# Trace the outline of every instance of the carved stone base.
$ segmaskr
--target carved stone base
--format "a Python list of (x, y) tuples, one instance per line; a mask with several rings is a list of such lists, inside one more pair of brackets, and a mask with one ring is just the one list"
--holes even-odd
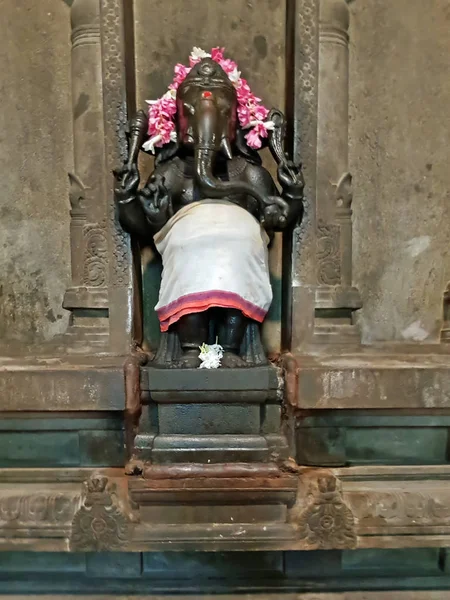
[(107, 326), (103, 327), (83, 326), (77, 324), (69, 325), (67, 332), (62, 337), (61, 341), (65, 351), (69, 354), (78, 354), (83, 355), (98, 352), (107, 352), (109, 340), (109, 330)]
[[(345, 316), (339, 317), (335, 315), (331, 317), (320, 316), (315, 318), (313, 344), (322, 345), (344, 345), (356, 347), (360, 344), (360, 335), (359, 330), (356, 324), (352, 322), (352, 317)], [(315, 312), (317, 316), (318, 311)]]
[(223, 472), (223, 477), (198, 473), (193, 477), (160, 477), (161, 471), (151, 479), (125, 476), (122, 469), (106, 469), (99, 472), (87, 469), (0, 469), (0, 550), (72, 551), (119, 550), (125, 552), (177, 550), (305, 550), (320, 549), (449, 547), (450, 543), (450, 466), (398, 467), (359, 467), (336, 469), (301, 468), (291, 462), (282, 471), (238, 476)]
[[(285, 524), (287, 517), (287, 510), (295, 501), (297, 486), (297, 477), (290, 475), (284, 475), (278, 471), (277, 476), (259, 476), (255, 473), (251, 476), (238, 477), (228, 476), (226, 465), (221, 477), (197, 477), (162, 479), (148, 479), (130, 478), (129, 483), (130, 497), (139, 508), (141, 521), (160, 525), (192, 524), (208, 523), (215, 526), (219, 525), (236, 526), (240, 524), (251, 523), (272, 524), (276, 523)], [(187, 532), (179, 532), (184, 537)]]
[(172, 369), (169, 376), (167, 370), (149, 366), (141, 369), (141, 391), (144, 403), (132, 454), (134, 459), (156, 464), (179, 463), (189, 463), (267, 462), (278, 458), (286, 458), (288, 453), (287, 442), (280, 433), (281, 413), (281, 400), (279, 390), (279, 374), (276, 368), (269, 366), (240, 369), (220, 369), (211, 371), (194, 369)]
[(103, 288), (79, 287), (72, 287), (67, 290), (64, 297), (63, 307), (71, 312), (70, 322), (66, 334), (61, 338), (64, 348), (68, 353), (85, 354), (107, 351), (109, 342), (109, 326), (107, 289)]
[(315, 320), (313, 340), (313, 344), (324, 345), (350, 345), (357, 347), (360, 343), (360, 333), (358, 328), (354, 321), (354, 315), (355, 311), (362, 307), (362, 303), (358, 289), (354, 287), (344, 286), (331, 286), (319, 285), (315, 294)]

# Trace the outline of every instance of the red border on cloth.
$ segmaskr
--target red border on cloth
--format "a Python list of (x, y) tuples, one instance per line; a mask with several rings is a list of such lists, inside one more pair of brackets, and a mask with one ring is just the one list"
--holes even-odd
[(188, 294), (156, 310), (160, 321), (160, 327), (162, 332), (167, 331), (171, 325), (175, 323), (183, 316), (187, 314), (202, 312), (214, 307), (238, 309), (247, 317), (258, 322), (262, 322), (267, 314), (267, 311), (247, 301), (237, 294), (219, 290)]

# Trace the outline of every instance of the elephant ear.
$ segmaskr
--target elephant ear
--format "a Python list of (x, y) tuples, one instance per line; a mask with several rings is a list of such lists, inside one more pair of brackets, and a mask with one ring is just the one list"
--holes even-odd
[[(245, 137), (246, 132), (241, 128), (243, 127), (238, 126), (236, 136), (235, 144), (239, 154), (253, 164), (258, 165), (262, 165), (262, 160), (257, 150), (251, 148), (247, 143)], [(262, 149), (268, 146), (268, 138), (262, 140), (263, 143), (261, 149)]]

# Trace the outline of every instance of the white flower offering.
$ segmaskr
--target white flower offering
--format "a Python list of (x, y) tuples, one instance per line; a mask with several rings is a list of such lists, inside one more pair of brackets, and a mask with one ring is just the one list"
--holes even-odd
[(200, 352), (199, 357), (202, 362), (199, 367), (201, 369), (218, 369), (221, 365), (221, 360), (223, 356), (223, 347), (217, 343), (210, 345), (203, 343), (200, 348)]

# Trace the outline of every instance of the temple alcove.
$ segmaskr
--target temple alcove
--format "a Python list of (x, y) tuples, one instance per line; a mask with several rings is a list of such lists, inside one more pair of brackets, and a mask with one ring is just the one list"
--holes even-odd
[[(3, 114), (5, 176), (2, 200), (2, 286), (0, 328), (2, 333), (0, 455), (0, 570), (4, 594), (17, 593), (147, 594), (149, 588), (179, 597), (223, 592), (239, 599), (243, 593), (288, 599), (293, 589), (307, 600), (333, 590), (338, 598), (361, 599), (354, 590), (364, 587), (369, 598), (446, 598), (450, 586), (448, 574), (450, 384), (448, 338), (448, 168), (448, 11), (445, 3), (335, 1), (194, 2), (188, 14), (175, 2), (63, 0), (5, 7), (4, 40), (17, 45), (0, 53), (6, 90)], [(302, 231), (292, 239), (290, 270), (280, 271), (280, 242), (272, 253), (272, 284), (289, 290), (291, 312), (274, 303), (275, 315), (265, 323), (265, 349), (276, 356), (283, 336), (289, 350), (272, 370), (239, 376), (220, 398), (224, 370), (217, 369), (206, 390), (177, 371), (169, 377), (154, 373), (133, 344), (139, 336), (132, 326), (139, 279), (133, 271), (132, 248), (114, 221), (111, 172), (125, 157), (126, 104), (130, 113), (164, 92), (174, 63), (183, 62), (193, 46), (224, 45), (266, 104), (282, 106), (295, 126), (289, 143), (303, 163), (306, 183), (306, 215)], [(144, 419), (160, 418), (162, 440), (145, 448), (159, 457), (143, 467), (151, 492), (142, 477), (125, 475), (127, 437), (144, 402)], [(245, 442), (227, 468), (197, 447), (183, 448), (179, 436), (196, 436), (201, 418), (215, 437), (232, 430)], [(147, 247), (142, 252), (145, 348), (154, 351), (158, 327), (153, 310), (160, 267)], [(82, 525), (92, 512), (113, 526), (114, 534), (96, 536)], [(241, 402), (246, 387), (253, 386), (247, 407)], [(217, 416), (223, 406), (230, 407), (229, 421)], [(281, 461), (271, 453), (286, 441)], [(192, 395), (195, 411), (179, 400)], [(20, 57), (24, 53), (31, 58), (32, 69)]]

